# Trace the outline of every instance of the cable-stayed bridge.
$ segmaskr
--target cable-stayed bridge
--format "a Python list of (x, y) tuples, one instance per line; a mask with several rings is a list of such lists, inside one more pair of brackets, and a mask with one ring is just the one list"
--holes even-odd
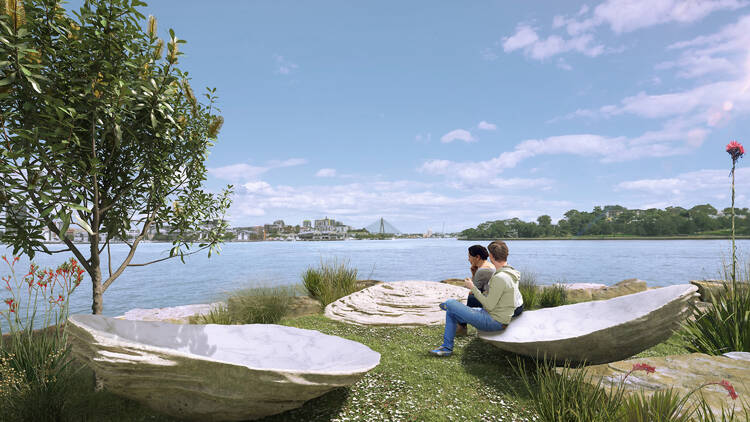
[(387, 221), (382, 218), (365, 227), (365, 229), (372, 234), (400, 234), (401, 232), (397, 228)]

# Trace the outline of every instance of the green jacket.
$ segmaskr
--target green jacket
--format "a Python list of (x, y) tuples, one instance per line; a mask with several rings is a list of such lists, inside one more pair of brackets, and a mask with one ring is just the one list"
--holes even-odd
[(515, 295), (516, 287), (520, 278), (520, 272), (507, 265), (495, 272), (489, 283), (489, 292), (485, 295), (474, 286), (471, 290), (474, 295), (493, 319), (503, 324), (509, 324), (515, 309)]

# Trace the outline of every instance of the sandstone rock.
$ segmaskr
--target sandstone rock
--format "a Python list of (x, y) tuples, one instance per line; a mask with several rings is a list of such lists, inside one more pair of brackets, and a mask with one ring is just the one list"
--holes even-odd
[(222, 304), (221, 302), (209, 304), (196, 304), (171, 307), (147, 309), (135, 308), (116, 318), (121, 319), (139, 321), (154, 321), (169, 322), (179, 324), (187, 324), (190, 316), (202, 314), (208, 314), (210, 310)]
[(603, 287), (605, 288), (592, 291), (592, 300), (605, 300), (640, 292), (647, 291), (647, 286), (645, 281), (637, 279), (626, 279), (611, 286)]
[(375, 285), (381, 284), (384, 282), (377, 280), (372, 280), (369, 279), (365, 280), (357, 280), (356, 283), (358, 290), (374, 286)]
[(533, 357), (547, 357), (578, 362), (598, 363), (611, 362), (627, 358), (666, 340), (684, 319), (688, 311), (688, 305), (697, 295), (695, 286), (687, 284), (665, 287), (607, 300), (586, 302), (525, 312), (511, 322), (506, 330), (499, 332), (480, 332), (479, 337), (504, 350)]
[[(734, 387), (740, 397), (746, 399), (750, 393), (750, 365), (745, 361), (734, 359), (724, 356), (712, 356), (697, 353), (684, 355), (642, 358), (587, 367), (590, 383), (596, 384), (601, 378), (605, 386), (617, 386), (635, 363), (645, 363), (656, 368), (655, 373), (647, 374), (642, 371), (633, 371), (624, 382), (626, 392), (630, 393), (642, 390), (649, 396), (656, 391), (672, 387), (681, 395), (685, 395), (699, 386), (709, 382), (729, 381)], [(728, 397), (727, 391), (716, 384), (702, 388), (703, 395), (716, 415), (720, 417), (722, 406), (737, 406), (736, 410), (741, 412), (742, 406), (740, 400), (734, 401)], [(744, 415), (740, 413), (737, 420), (750, 420), (750, 415)], [(693, 395), (692, 399), (698, 399), (698, 395)]]
[(440, 283), (443, 283), (461, 287), (464, 287), (464, 279), (456, 278), (448, 278), (450, 279), (445, 279), (440, 281)]
[(309, 296), (295, 296), (292, 300), (289, 308), (289, 312), (285, 317), (295, 317), (318, 314), (322, 311), (322, 306), (321, 302)]
[(314, 331), (276, 325), (177, 325), (168, 323), (120, 320), (96, 315), (73, 315), (67, 320), (74, 354), (91, 366), (109, 391), (142, 403), (160, 412), (182, 419), (201, 421), (231, 421), (253, 419), (283, 412), (300, 406), (306, 401), (338, 387), (351, 385), (379, 363), (380, 355), (360, 343)]
[(431, 281), (398, 281), (380, 284), (354, 293), (329, 304), (325, 309), (325, 314), (328, 318), (358, 325), (394, 325), (405, 326), (438, 325), (445, 323), (445, 312), (440, 309), (438, 305), (448, 299), (456, 299), (465, 303), (469, 291), (465, 288)]
[(607, 287), (607, 285), (595, 283), (573, 283), (569, 284), (565, 284), (567, 300), (570, 303), (575, 303), (589, 301), (593, 300), (593, 291), (597, 291)]
[[(732, 285), (731, 281), (717, 280), (691, 280), (690, 283), (698, 287), (698, 292), (702, 301), (711, 303), (715, 303), (713, 298), (724, 294), (732, 289)], [(737, 284), (739, 285), (738, 292), (742, 292), (749, 288), (747, 282), (741, 282)]]

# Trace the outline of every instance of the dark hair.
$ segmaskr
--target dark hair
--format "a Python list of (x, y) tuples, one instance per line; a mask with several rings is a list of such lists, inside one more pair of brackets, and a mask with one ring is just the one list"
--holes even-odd
[(487, 260), (489, 256), (489, 254), (487, 250), (484, 246), (480, 245), (473, 245), (468, 248), (469, 255), (473, 257), (479, 257), (483, 260)]
[(509, 251), (506, 243), (502, 241), (498, 240), (499, 241), (494, 241), (489, 244), (488, 247), (489, 252), (495, 260), (500, 262), (507, 261)]

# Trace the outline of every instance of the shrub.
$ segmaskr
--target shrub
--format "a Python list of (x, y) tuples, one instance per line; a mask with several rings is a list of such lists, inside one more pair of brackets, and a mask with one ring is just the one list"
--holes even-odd
[(544, 362), (536, 362), (536, 369), (530, 377), (522, 361), (518, 360), (514, 370), (521, 380), (524, 389), (531, 399), (532, 406), (541, 420), (547, 422), (574, 422), (615, 421), (621, 400), (622, 389), (608, 390), (601, 388), (601, 379), (596, 386), (586, 382), (589, 376), (586, 370), (573, 370), (568, 362), (557, 372), (553, 365), (545, 359)]
[(318, 268), (309, 268), (303, 272), (302, 276), (303, 284), (309, 295), (318, 300), (325, 306), (343, 297), (353, 293), (358, 290), (357, 283), (357, 269), (348, 267), (348, 260), (340, 263), (337, 260), (322, 262)]
[(205, 314), (191, 315), (188, 320), (190, 324), (211, 324), (230, 325), (234, 323), (231, 317), (228, 309), (226, 305), (222, 303), (210, 309), (209, 313)]
[(233, 320), (241, 324), (272, 324), (277, 323), (289, 312), (290, 306), (294, 296), (294, 290), (290, 287), (267, 287), (263, 288), (256, 288), (243, 290), (236, 292), (230, 296), (227, 302), (228, 312)]
[[(74, 258), (54, 270), (48, 269), (42, 270), (32, 262), (29, 272), (21, 277), (16, 276), (15, 265), (20, 258), (13, 258), (12, 262), (3, 256), (4, 260), (10, 269), (10, 275), (2, 278), (11, 296), (3, 300), (8, 309), (0, 311), (0, 316), (5, 318), (9, 327), (9, 335), (5, 338), (0, 337), (0, 385), (9, 390), (0, 392), (0, 413), (2, 419), (13, 420), (46, 421), (60, 420), (68, 399), (66, 390), (70, 380), (72, 358), (63, 325), (69, 313), (68, 301), (70, 296), (82, 280), (84, 270), (80, 268)], [(38, 311), (44, 328), (35, 332), (34, 325)]]
[[(749, 273), (746, 268), (742, 276), (742, 281), (737, 281), (734, 289), (727, 283), (722, 291), (713, 297), (713, 304), (702, 309), (692, 305), (692, 317), (683, 323), (680, 332), (688, 350), (694, 352), (718, 355), (731, 351), (739, 351), (750, 352), (750, 294)], [(724, 279), (728, 280), (732, 268), (725, 264), (724, 269)]]
[(536, 274), (532, 272), (524, 272), (521, 273), (518, 287), (523, 298), (523, 303), (524, 309), (533, 309), (536, 307), (539, 294), (539, 287), (537, 284)]
[(211, 309), (207, 314), (191, 316), (188, 321), (192, 324), (220, 324), (224, 325), (241, 324), (275, 324), (288, 314), (291, 304), (296, 292), (294, 287), (283, 286), (279, 287), (266, 287), (245, 289), (231, 293), (227, 300), (226, 304), (221, 304)]
[(625, 396), (621, 405), (621, 409), (620, 420), (624, 422), (641, 422), (645, 421), (654, 422), (685, 422), (690, 421), (695, 411), (695, 409), (687, 405), (687, 401), (671, 388), (655, 391), (651, 396), (647, 396), (643, 391)]
[(545, 287), (541, 292), (538, 299), (540, 309), (543, 308), (555, 307), (565, 305), (567, 298), (567, 292), (564, 285), (560, 283), (555, 283), (554, 285)]

